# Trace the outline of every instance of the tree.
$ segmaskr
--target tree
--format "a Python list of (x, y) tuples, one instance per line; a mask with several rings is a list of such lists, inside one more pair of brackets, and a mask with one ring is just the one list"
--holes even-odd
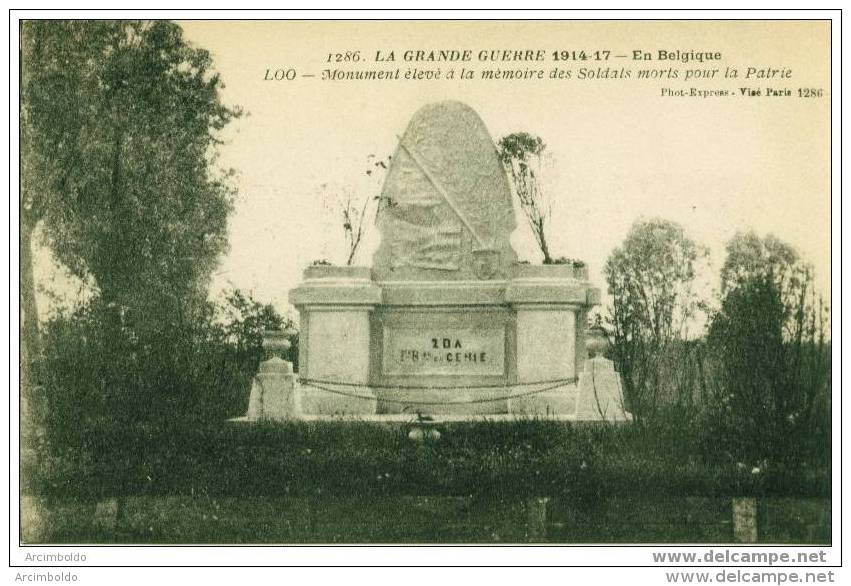
[[(247, 358), (250, 362), (244, 370), (252, 376), (256, 373), (257, 368), (263, 356), (262, 342), (264, 332), (269, 330), (294, 331), (296, 325), (292, 319), (283, 318), (271, 304), (258, 302), (252, 294), (233, 289), (225, 294), (225, 303), (220, 305), (217, 309), (224, 321), (223, 329), (227, 343), (235, 348), (238, 356)], [(298, 337), (297, 333), (288, 337), (291, 345), (283, 357), (298, 367)]]
[(83, 324), (73, 332), (95, 332), (105, 346), (80, 345), (95, 353), (91, 376), (97, 380), (93, 388), (124, 393), (114, 399), (112, 406), (131, 405), (139, 409), (168, 408), (169, 401), (193, 385), (194, 365), (210, 310), (205, 298), (209, 276), (227, 246), (227, 220), (234, 196), (228, 173), (214, 170), (221, 129), (240, 113), (221, 104), (221, 84), (207, 52), (188, 45), (178, 24), (162, 21), (30, 21), (22, 26), (22, 188), (21, 192), (22, 308), (29, 325), (23, 326), (29, 349), (39, 347), (30, 252), (32, 233), (40, 225), (54, 256), (75, 275), (94, 283), (96, 295), (74, 319)]
[(802, 262), (798, 253), (792, 246), (769, 234), (762, 238), (752, 231), (736, 233), (726, 246), (726, 258), (721, 271), (721, 294), (724, 295), (738, 286), (752, 282), (756, 279), (770, 276), (781, 296), (784, 306), (789, 307), (795, 304), (802, 285), (812, 280), (812, 267), (807, 263)]
[(725, 435), (735, 444), (734, 448), (747, 454), (781, 458), (797, 452), (793, 447), (805, 443), (805, 436), (824, 423), (814, 417), (816, 404), (820, 397), (829, 398), (829, 358), (826, 337), (827, 308), (814, 289), (812, 267), (801, 260), (795, 249), (771, 235), (761, 238), (752, 232), (736, 234), (727, 245), (727, 256), (722, 271), (722, 306), (713, 318), (709, 331), (709, 345), (719, 357), (720, 367), (716, 414), (725, 429), (736, 431)]
[[(330, 233), (337, 227), (343, 228), (343, 242), (336, 241), (335, 247), (342, 243), (344, 249), (339, 257), (336, 252), (330, 254), (330, 258), (341, 258), (347, 267), (354, 265), (363, 244), (384, 206), (381, 201), (381, 189), (384, 179), (393, 157), (389, 156), (379, 159), (373, 153), (366, 157), (365, 170), (345, 184), (334, 184), (324, 183), (320, 185), (319, 190), (324, 216), (332, 222), (325, 227)], [(335, 264), (325, 259), (313, 264)]]
[(604, 271), (612, 301), (609, 316), (613, 339), (612, 350), (614, 360), (623, 378), (625, 397), (636, 420), (650, 416), (656, 409), (663, 380), (662, 369), (666, 354), (674, 343), (684, 340), (686, 326), (699, 307), (699, 299), (692, 289), (698, 262), (708, 254), (706, 249), (689, 238), (678, 224), (661, 218), (634, 222), (623, 244), (615, 249), (608, 258)]
[(368, 220), (371, 216), (374, 221), (379, 209), (380, 192), (382, 178), (388, 169), (392, 156), (376, 160), (375, 155), (370, 154), (367, 158), (367, 168), (365, 172), (367, 179), (367, 186), (360, 194), (360, 201), (357, 205), (354, 200), (356, 199), (352, 191), (347, 191), (345, 200), (342, 205), (343, 227), (346, 239), (348, 253), (346, 265), (351, 266), (354, 262), (355, 257), (366, 231), (369, 227)]
[(541, 158), (546, 146), (541, 138), (525, 132), (518, 132), (504, 136), (498, 141), (497, 148), (502, 163), (510, 177), (522, 209), (544, 258), (542, 263), (551, 265), (554, 261), (551, 256), (546, 235), (546, 230), (551, 214), (551, 202), (544, 192), (540, 183), (541, 167)]
[(211, 70), (210, 54), (187, 44), (178, 25), (163, 21), (28, 21), (22, 27), (22, 185), (21, 196), (22, 303), (25, 339), (32, 355), (39, 345), (30, 249), (33, 231), (41, 224), (52, 252), (75, 275), (94, 280), (100, 299), (113, 309), (119, 321), (134, 312), (137, 319), (152, 310), (159, 321), (159, 332), (188, 317), (189, 307), (204, 296), (207, 278), (226, 247), (226, 223), (234, 195), (225, 175), (212, 171), (219, 131), (239, 113), (222, 105), (219, 94), (222, 84)]

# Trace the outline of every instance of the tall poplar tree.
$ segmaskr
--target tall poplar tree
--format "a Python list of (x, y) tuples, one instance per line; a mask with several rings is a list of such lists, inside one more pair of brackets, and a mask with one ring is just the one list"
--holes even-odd
[(24, 373), (41, 351), (32, 264), (32, 238), (38, 226), (53, 254), (74, 274), (95, 283), (98, 301), (112, 313), (117, 328), (133, 327), (135, 337), (155, 336), (168, 360), (170, 346), (180, 342), (179, 324), (190, 320), (192, 304), (204, 297), (208, 277), (227, 246), (226, 226), (234, 195), (226, 174), (215, 170), (216, 147), (220, 144), (219, 131), (240, 112), (221, 103), (222, 82), (212, 70), (210, 53), (186, 43), (179, 25), (165, 21), (25, 21), (21, 33), (21, 297)]

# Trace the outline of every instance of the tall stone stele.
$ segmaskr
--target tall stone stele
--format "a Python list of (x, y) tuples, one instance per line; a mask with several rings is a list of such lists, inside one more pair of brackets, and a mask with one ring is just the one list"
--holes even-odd
[[(290, 292), (290, 300), (300, 313), (299, 396), (303, 415), (363, 415), (403, 413), (461, 416), (500, 414), (601, 418), (600, 411), (582, 408), (578, 382), (586, 361), (584, 329), (588, 309), (599, 301), (599, 291), (587, 281), (587, 269), (570, 264), (539, 266), (519, 264), (509, 239), (516, 226), (511, 187), (489, 133), (478, 115), (467, 105), (452, 101), (426, 105), (415, 114), (400, 140), (385, 181), (379, 205), (378, 224), (381, 240), (370, 267), (311, 266), (305, 270), (303, 282)], [(607, 404), (607, 419), (625, 419), (624, 411)], [(604, 390), (605, 397), (620, 397), (620, 388)], [(611, 386), (618, 376), (595, 378)]]

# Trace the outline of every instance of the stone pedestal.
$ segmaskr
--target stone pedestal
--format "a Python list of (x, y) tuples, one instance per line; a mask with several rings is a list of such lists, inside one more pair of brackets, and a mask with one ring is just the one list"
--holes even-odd
[(342, 415), (375, 414), (376, 410), (374, 394), (369, 387), (370, 359), (370, 316), (376, 305), (381, 302), (381, 289), (371, 281), (369, 268), (352, 267), (314, 266), (306, 269), (304, 282), (290, 293), (290, 302), (298, 309), (300, 317), (299, 378), (302, 382), (300, 390), (302, 412), (307, 415), (323, 414)]
[(506, 412), (506, 384), (514, 379), (514, 318), (503, 302), (505, 281), (387, 281), (378, 283), (383, 293), (383, 301), (373, 314), (372, 333), (372, 378), (379, 401), (379, 413), (394, 414), (404, 413), (438, 415), (486, 415)]
[(576, 412), (576, 420), (583, 420), (627, 421), (631, 419), (631, 415), (625, 411), (620, 376), (615, 370), (612, 361), (600, 356), (596, 356), (587, 360), (580, 378)]
[(473, 415), (515, 414), (525, 416), (551, 416), (601, 419), (596, 411), (578, 408), (579, 376), (585, 363), (584, 322), (589, 307), (598, 301), (599, 292), (587, 282), (585, 268), (568, 265), (533, 266), (514, 265), (512, 278), (500, 280), (432, 281), (374, 280), (368, 268), (318, 266), (307, 269), (304, 282), (291, 292), (290, 299), (301, 315), (298, 404), (303, 415), (370, 415), (374, 414)]
[(300, 411), (291, 364), (277, 356), (261, 363), (258, 373), (252, 382), (248, 411), (246, 417), (249, 421), (270, 420), (284, 420), (298, 418)]
[[(511, 399), (510, 413), (539, 417), (574, 414), (576, 405), (577, 377), (584, 359), (584, 344), (583, 340), (584, 322), (588, 307), (597, 301), (598, 291), (587, 283), (585, 269), (571, 265), (519, 266), (515, 277), (508, 286), (505, 294), (506, 300), (516, 313), (517, 331), (517, 388), (514, 394), (530, 393), (526, 396)], [(543, 388), (544, 392), (533, 392)]]

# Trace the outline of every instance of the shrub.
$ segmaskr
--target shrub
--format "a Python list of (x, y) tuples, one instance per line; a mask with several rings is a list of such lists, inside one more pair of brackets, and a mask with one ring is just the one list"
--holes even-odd
[(721, 307), (712, 320), (707, 340), (718, 361), (717, 383), (714, 394), (713, 423), (718, 440), (743, 458), (798, 459), (829, 454), (829, 419), (830, 387), (829, 346), (825, 334), (826, 309), (813, 290), (811, 268), (799, 260), (794, 249), (774, 238), (759, 239), (752, 234), (739, 234), (728, 244), (728, 259), (722, 272), (724, 292)]
[[(56, 446), (81, 445), (84, 431), (102, 425), (129, 425), (138, 423), (195, 425), (205, 421), (217, 421), (243, 414), (247, 408), (250, 381), (263, 357), (262, 331), (289, 325), (270, 305), (260, 304), (248, 295), (235, 291), (228, 295), (224, 304), (203, 303), (196, 306), (183, 323), (164, 323), (157, 327), (147, 319), (138, 319), (96, 299), (67, 316), (56, 316), (45, 327), (42, 373), (46, 426), (51, 443)], [(289, 358), (297, 357), (297, 344), (293, 344)]]
[[(678, 224), (662, 219), (638, 220), (630, 230), (623, 244), (615, 249), (609, 257), (604, 270), (612, 303), (609, 313), (613, 341), (610, 353), (623, 379), (625, 400), (628, 409), (639, 422), (651, 418), (665, 401), (666, 386), (680, 366), (676, 358), (687, 354), (691, 347), (686, 340), (685, 328), (701, 305), (692, 289), (698, 263), (707, 255), (707, 250), (689, 238)], [(685, 387), (674, 391), (691, 395), (693, 388)]]

